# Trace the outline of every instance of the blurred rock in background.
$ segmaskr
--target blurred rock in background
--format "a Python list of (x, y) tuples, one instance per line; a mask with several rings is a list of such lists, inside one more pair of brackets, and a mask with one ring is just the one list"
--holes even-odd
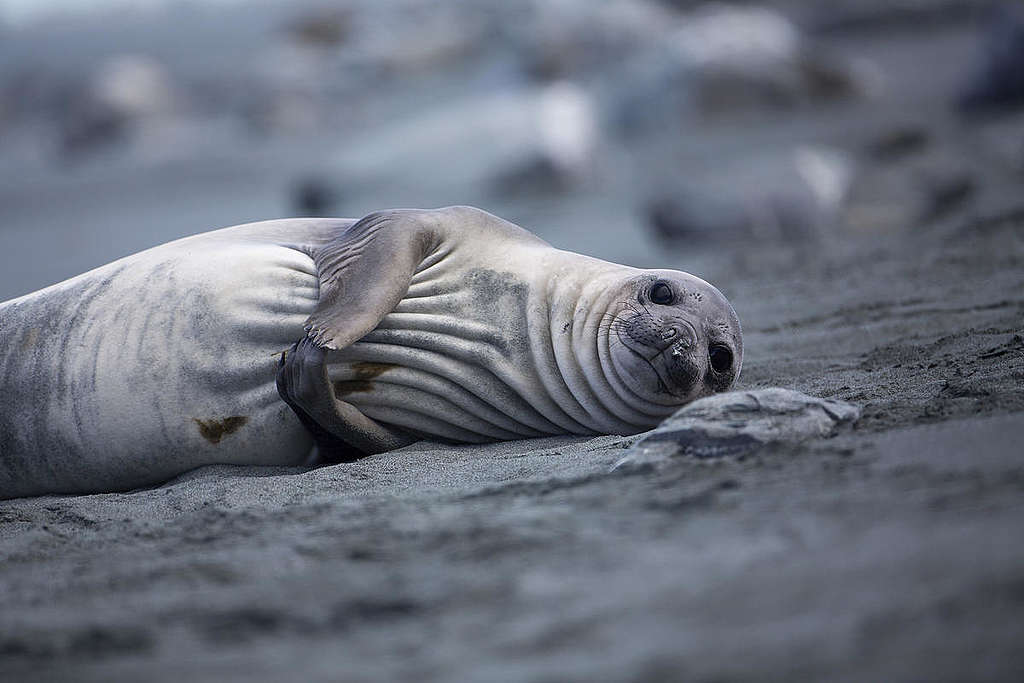
[(839, 98), (870, 94), (880, 79), (867, 61), (840, 58), (808, 40), (793, 22), (775, 10), (754, 6), (734, 6), (708, 3), (675, 17), (670, 31), (638, 53), (614, 82), (621, 93), (613, 116), (628, 130), (641, 126), (690, 124), (767, 109), (790, 109)]
[[(478, 204), (532, 228), (555, 244), (638, 265), (699, 268), (723, 241), (798, 244), (929, 230), (944, 234), (975, 215), (1002, 215), (1016, 206), (1024, 163), (1024, 122), (1015, 103), (1020, 49), (1019, 7), (992, 10), (991, 4), (961, 0), (914, 0), (824, 3), (801, 0), (730, 4), (670, 0), (423, 2), (170, 3), (159, 0), (131, 8), (112, 0), (72, 11), (42, 13), (34, 4), (7, 4), (0, 53), (0, 249), (75, 243), (44, 264), (9, 267), (0, 279), (0, 297), (28, 291), (146, 246), (211, 227), (296, 214), (358, 216), (381, 207)], [(983, 117), (961, 117), (961, 107), (989, 112)]]
[(994, 9), (982, 33), (975, 65), (969, 76), (964, 82), (958, 97), (961, 108), (967, 112), (1024, 107), (1024, 8), (1018, 3), (1003, 3)]
[(668, 243), (676, 241), (688, 245), (735, 241), (776, 244), (798, 242), (805, 243), (833, 237), (838, 225), (840, 211), (846, 199), (854, 172), (853, 161), (840, 150), (820, 147), (801, 146), (780, 154), (759, 158), (753, 155), (741, 165), (726, 168), (713, 176), (694, 179), (690, 184), (665, 191), (653, 197), (646, 206), (647, 218), (656, 235)]

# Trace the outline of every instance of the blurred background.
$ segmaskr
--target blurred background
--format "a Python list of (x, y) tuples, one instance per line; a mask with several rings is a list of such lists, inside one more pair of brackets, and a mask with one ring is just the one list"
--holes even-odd
[(642, 267), (676, 267), (707, 276), (759, 268), (762, 249), (823, 250), (842, 241), (950, 234), (1022, 213), (1024, 202), (1024, 22), (1021, 4), (958, 0), (790, 0), (729, 4), (671, 0), (292, 1), (279, 3), (232, 0), (1, 0), (0, 22), (0, 299), (15, 297), (154, 244), (213, 228), (276, 217), (326, 215), (357, 217), (381, 207), (475, 204), (519, 223), (560, 247)]

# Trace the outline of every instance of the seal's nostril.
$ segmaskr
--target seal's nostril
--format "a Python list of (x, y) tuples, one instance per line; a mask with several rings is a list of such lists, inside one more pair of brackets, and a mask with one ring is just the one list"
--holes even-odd
[(719, 344), (715, 344), (710, 347), (709, 353), (709, 357), (712, 368), (717, 372), (721, 373), (726, 371), (731, 368), (733, 359), (732, 351), (726, 346)]
[(677, 334), (677, 330), (673, 328), (668, 328), (663, 331), (661, 337), (666, 340), (673, 338)]

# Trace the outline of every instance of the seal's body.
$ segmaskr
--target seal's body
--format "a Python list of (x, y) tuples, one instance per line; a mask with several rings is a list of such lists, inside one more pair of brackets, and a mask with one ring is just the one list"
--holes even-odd
[[(386, 450), (423, 437), (475, 442), (559, 434), (634, 433), (652, 427), (684, 402), (730, 386), (738, 373), (743, 350), (734, 312), (711, 285), (678, 271), (641, 271), (558, 250), (520, 228), (476, 209), (458, 207), (442, 210), (381, 212), (360, 220), (304, 219), (264, 222), (205, 233), (153, 248), (0, 306), (0, 498), (41, 493), (116, 490), (157, 483), (192, 468), (214, 463), (292, 465), (308, 462), (315, 443), (322, 451), (340, 443), (357, 455)], [(713, 363), (716, 343), (730, 363)]]
[[(0, 497), (47, 492), (92, 491), (134, 487), (159, 482), (188, 469), (207, 463), (302, 463), (313, 442), (279, 397), (275, 385), (276, 355), (303, 335), (303, 325), (317, 302), (318, 283), (312, 258), (300, 251), (273, 243), (269, 224), (232, 228), (187, 238), (139, 253), (24, 297), (0, 304), (0, 385), (4, 401), (0, 411)], [(282, 222), (280, 229), (303, 227)]]

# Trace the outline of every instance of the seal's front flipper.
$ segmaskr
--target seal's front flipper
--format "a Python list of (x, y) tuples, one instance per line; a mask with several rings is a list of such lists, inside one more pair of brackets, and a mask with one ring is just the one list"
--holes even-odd
[(319, 281), (318, 303), (306, 322), (307, 335), (288, 353), (283, 355), (277, 377), (278, 392), (313, 436), (322, 460), (351, 461), (367, 455), (397, 448), (412, 443), (415, 439), (373, 421), (352, 405), (337, 399), (327, 373), (325, 362), (326, 349), (343, 349), (373, 330), (398, 304), (407, 292), (413, 276), (424, 261), (442, 247), (445, 223), (458, 208), (434, 210), (391, 210), (372, 213), (343, 230), (329, 235), (309, 252), (315, 264)]
[(407, 210), (382, 211), (368, 215), (325, 243), (313, 249), (311, 254), (317, 269), (320, 290), (318, 302), (306, 325), (307, 333), (317, 345), (332, 349), (342, 349), (359, 339), (376, 327), (383, 317), (392, 311), (406, 294), (413, 275), (427, 257), (438, 249), (442, 242), (443, 222), (450, 210)]
[(325, 361), (326, 351), (306, 336), (288, 352), (282, 354), (277, 375), (277, 386), (280, 396), (292, 409), (313, 437), (322, 462), (351, 462), (367, 455), (395, 449), (412, 443), (415, 439), (392, 429), (385, 428), (365, 415), (355, 407), (336, 398), (328, 375)]

